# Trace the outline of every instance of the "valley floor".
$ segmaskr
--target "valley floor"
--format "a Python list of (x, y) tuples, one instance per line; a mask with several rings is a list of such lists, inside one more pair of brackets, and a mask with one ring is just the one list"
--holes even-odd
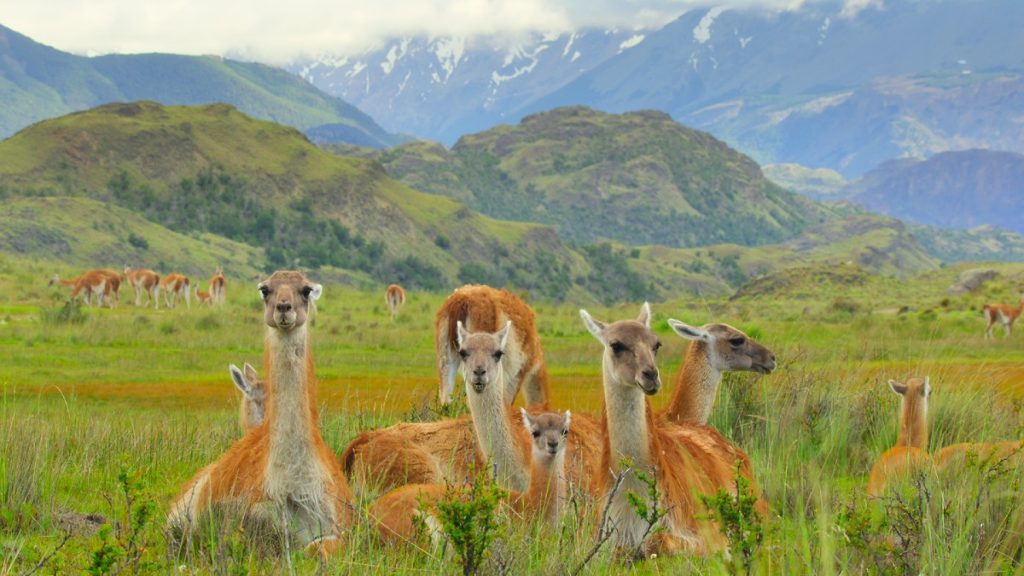
[[(1005, 465), (977, 464), (955, 478), (924, 476), (885, 499), (868, 500), (864, 484), (874, 459), (895, 442), (899, 404), (885, 380), (929, 375), (933, 389), (929, 411), (932, 451), (955, 442), (1019, 439), (1024, 431), (1024, 334), (985, 341), (980, 306), (988, 298), (1010, 297), (1011, 285), (990, 287), (977, 295), (949, 298), (944, 291), (956, 274), (952, 270), (906, 281), (900, 293), (855, 289), (720, 302), (686, 297), (652, 304), (655, 328), (666, 345), (658, 359), (666, 386), (653, 402), (666, 401), (686, 344), (666, 326), (670, 316), (695, 325), (713, 321), (732, 323), (774, 350), (780, 367), (772, 376), (728, 375), (724, 382), (710, 423), (748, 452), (771, 511), (748, 562), (753, 573), (802, 574), (877, 573), (1023, 573), (1024, 546), (1023, 472)], [(61, 316), (62, 293), (44, 286), (52, 271), (43, 263), (0, 258), (0, 457), (0, 574), (81, 572), (106, 556), (141, 572), (219, 574), (286, 570), (284, 560), (245, 546), (241, 533), (212, 533), (208, 548), (184, 558), (168, 558), (162, 527), (168, 504), (188, 478), (239, 438), (237, 396), (226, 369), (229, 363), (261, 365), (263, 331), (261, 304), (247, 282), (229, 279), (228, 304), (220, 309), (137, 310), (124, 296), (117, 310), (84, 309), (84, 316)], [(339, 452), (358, 431), (428, 414), (436, 391), (432, 330), (434, 313), (445, 295), (411, 293), (396, 322), (390, 321), (381, 295), (328, 285), (312, 330), (325, 440)], [(534, 303), (554, 396), (552, 407), (590, 413), (600, 410), (600, 347), (585, 330), (573, 304)], [(487, 573), (573, 573), (597, 541), (592, 522), (569, 514), (556, 534), (543, 534), (507, 521), (490, 555)], [(328, 573), (458, 573), (450, 553), (384, 549), (366, 529), (357, 529), (348, 551), (321, 568)], [(743, 573), (745, 557), (659, 558), (626, 567), (612, 559), (606, 546), (584, 567), (584, 573)], [(611, 320), (636, 316), (637, 303), (588, 310), (597, 318)], [(288, 565), (300, 574), (318, 569), (317, 563), (294, 552)], [(361, 494), (360, 505), (369, 504), (374, 494)], [(125, 528), (137, 525), (134, 543)], [(132, 494), (130, 515), (124, 493)]]

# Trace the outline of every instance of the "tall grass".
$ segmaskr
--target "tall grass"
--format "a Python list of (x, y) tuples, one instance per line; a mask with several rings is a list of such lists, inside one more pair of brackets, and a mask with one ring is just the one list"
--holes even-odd
[[(1024, 502), (1020, 502), (1022, 471), (1008, 463), (968, 465), (954, 474), (913, 477), (884, 499), (868, 500), (864, 488), (873, 460), (896, 440), (898, 400), (884, 384), (887, 379), (929, 374), (934, 388), (929, 412), (931, 451), (956, 442), (1018, 439), (1024, 429), (1023, 350), (1018, 339), (982, 341), (983, 322), (969, 306), (936, 306), (942, 291), (916, 286), (911, 306), (936, 311), (925, 316), (878, 311), (908, 296), (860, 295), (857, 309), (831, 310), (836, 294), (780, 302), (669, 302), (655, 305), (654, 325), (666, 344), (659, 361), (667, 382), (678, 367), (686, 343), (672, 335), (665, 322), (671, 316), (693, 323), (727, 321), (743, 328), (777, 352), (780, 368), (773, 376), (726, 375), (710, 423), (751, 455), (756, 479), (770, 507), (764, 539), (751, 560), (753, 573), (794, 574), (930, 573), (943, 574), (1021, 573), (1024, 543)], [(239, 288), (223, 309), (141, 311), (125, 303), (115, 310), (89, 309), (82, 323), (45, 322), (39, 312), (61, 298), (59, 291), (22, 289), (20, 282), (43, 283), (52, 272), (41, 265), (6, 263), (0, 271), (0, 292), (15, 294), (0, 313), (0, 496), (0, 575), (25, 573), (56, 548), (67, 530), (73, 537), (48, 564), (51, 572), (82, 572), (104, 542), (89, 517), (111, 520), (124, 513), (114, 499), (124, 465), (138, 473), (140, 493), (157, 502), (156, 521), (146, 524), (143, 560), (157, 572), (209, 573), (284, 572), (288, 567), (280, 554), (264, 553), (235, 522), (212, 524), (198, 551), (169, 556), (162, 524), (172, 498), (195, 472), (221, 454), (238, 438), (237, 398), (225, 371), (227, 364), (248, 361), (259, 367), (263, 329), (257, 303)], [(428, 401), (435, 389), (432, 320), (442, 294), (412, 294), (397, 322), (390, 322), (377, 294), (328, 286), (313, 333), (325, 441), (339, 452), (359, 431), (407, 418), (435, 418)], [(596, 519), (570, 507), (560, 530), (547, 530), (508, 518), (485, 567), (487, 573), (567, 574), (583, 563), (597, 539)], [(536, 305), (556, 407), (594, 413), (601, 407), (599, 350), (580, 324), (575, 306)], [(382, 547), (367, 524), (359, 522), (341, 554), (321, 568), (328, 574), (438, 574), (458, 570), (449, 551)], [(732, 565), (720, 558), (659, 558), (624, 567), (604, 547), (585, 566), (583, 573), (728, 574)], [(589, 311), (606, 320), (636, 316), (636, 303)], [(298, 574), (318, 570), (317, 561), (295, 552), (289, 562)], [(356, 494), (362, 511), (377, 494), (370, 492)], [(662, 406), (670, 389), (652, 400)]]

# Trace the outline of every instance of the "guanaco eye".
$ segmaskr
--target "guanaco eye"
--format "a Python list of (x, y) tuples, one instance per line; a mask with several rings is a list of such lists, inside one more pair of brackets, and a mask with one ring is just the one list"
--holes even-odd
[(468, 351), (463, 349), (459, 351), (459, 356), (463, 359), (461, 360), (466, 360), (469, 356), (470, 355)]
[(532, 431), (532, 434), (533, 438), (539, 438), (540, 434), (540, 432), (538, 431)]
[(301, 289), (301, 293), (303, 297), (308, 299), (313, 290), (314, 289), (310, 286), (305, 286)]
[(620, 342), (613, 342), (610, 346), (614, 354), (619, 354), (628, 350), (628, 347)]
[(662, 345), (663, 344), (659, 341), (658, 341), (654, 344), (653, 348), (653, 352), (656, 354), (661, 349)]
[(567, 436), (568, 432), (568, 430), (567, 429), (563, 429), (561, 432), (561, 434), (563, 437)]
[(744, 345), (747, 340), (743, 337), (738, 337), (729, 339), (729, 344), (734, 347), (739, 347)]
[(261, 297), (265, 299), (269, 294), (270, 293), (270, 289), (266, 286), (259, 286), (258, 289), (261, 295)]
[(503, 352), (499, 350), (499, 351), (494, 352), (493, 356), (495, 360), (496, 361), (500, 361), (503, 356)]

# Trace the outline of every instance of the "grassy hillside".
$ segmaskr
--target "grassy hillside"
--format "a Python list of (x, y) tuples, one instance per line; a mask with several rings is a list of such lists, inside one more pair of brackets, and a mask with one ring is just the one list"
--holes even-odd
[(126, 208), (181, 233), (211, 233), (264, 249), (266, 268), (296, 265), (309, 267), (332, 266), (358, 271), (383, 282), (395, 282), (442, 291), (463, 282), (490, 281), (530, 290), (558, 300), (575, 290), (589, 290), (572, 279), (585, 276), (590, 267), (560, 241), (552, 229), (534, 224), (501, 222), (480, 215), (449, 199), (418, 192), (389, 178), (379, 164), (369, 160), (338, 157), (315, 146), (293, 128), (250, 118), (225, 104), (196, 107), (167, 107), (150, 102), (109, 105), (39, 123), (0, 143), (0, 191), (8, 197), (51, 196), (87, 197)]
[(638, 112), (614, 115), (583, 108), (563, 108), (525, 118), (521, 123), (465, 136), (449, 151), (437, 144), (411, 143), (381, 152), (378, 157), (393, 176), (417, 188), (459, 199), (469, 206), (493, 217), (551, 224), (568, 240), (584, 242), (605, 239), (631, 244), (660, 244), (685, 247), (731, 242), (750, 246), (782, 241), (827, 218), (829, 211), (766, 180), (756, 163), (707, 134), (685, 128), (661, 112)]
[(216, 57), (198, 57), (167, 54), (116, 55), (88, 58), (68, 54), (38, 43), (0, 25), (0, 94), (5, 105), (0, 110), (0, 137), (7, 136), (34, 122), (110, 102), (147, 99), (169, 104), (206, 104), (222, 102), (233, 105), (250, 115), (331, 136), (334, 140), (380, 148), (400, 142), (403, 138), (387, 133), (368, 116), (342, 100), (325, 94), (303, 80), (282, 70), (259, 64), (239, 62)]
[(205, 280), (219, 264), (228, 275), (250, 278), (266, 266), (263, 250), (208, 233), (189, 235), (177, 233), (118, 206), (86, 198), (59, 197), (11, 198), (4, 201), (5, 210), (0, 219), (0, 253), (26, 258), (45, 260), (78, 270), (101, 266), (119, 270), (126, 264), (135, 267), (149, 267), (164, 271), (176, 271)]
[(903, 223), (893, 219), (871, 215), (860, 215), (835, 220), (810, 228), (795, 238), (782, 243), (755, 247), (725, 244), (686, 249), (651, 246), (623, 250), (630, 255), (629, 265), (650, 281), (657, 291), (668, 294), (684, 291), (710, 297), (729, 295), (764, 276), (769, 276), (796, 267), (814, 266), (831, 269), (846, 266), (854, 267), (874, 277), (890, 279), (910, 276), (939, 268), (940, 262), (922, 249)]
[[(398, 282), (415, 289), (445, 291), (467, 282), (509, 286), (544, 299), (613, 302), (642, 299), (662, 300), (683, 293), (729, 295), (748, 281), (790, 266), (852, 262), (873, 273), (899, 277), (935, 268), (940, 262), (926, 253), (901, 222), (856, 211), (810, 227), (780, 243), (751, 247), (734, 242), (693, 248), (635, 247), (622, 242), (564, 244), (556, 228), (534, 223), (502, 221), (485, 216), (448, 197), (420, 192), (390, 178), (380, 164), (370, 159), (335, 155), (314, 145), (292, 128), (251, 118), (226, 105), (167, 107), (148, 102), (109, 105), (37, 124), (0, 143), (0, 196), (13, 199), (44, 198), (88, 199), (129, 210), (153, 224), (186, 236), (214, 235), (253, 247), (252, 254), (236, 260), (241, 264), (265, 270), (287, 266), (330, 269), (358, 284)], [(437, 177), (445, 172), (412, 168), (411, 160), (441, 164), (452, 154), (431, 144), (417, 143), (418, 154), (400, 156), (409, 173)], [(45, 218), (33, 224), (36, 237), (66, 236), (65, 223)], [(124, 245), (94, 255), (115, 266), (133, 248)], [(653, 221), (611, 207), (608, 213), (623, 213), (636, 227), (650, 229)], [(69, 254), (68, 262), (87, 264), (87, 258)], [(445, 184), (423, 180), (416, 184), (426, 189)], [(27, 219), (10, 217), (11, 225), (24, 226)], [(126, 242), (126, 233), (108, 239)], [(582, 212), (566, 223), (586, 219)], [(467, 203), (476, 193), (466, 189)]]

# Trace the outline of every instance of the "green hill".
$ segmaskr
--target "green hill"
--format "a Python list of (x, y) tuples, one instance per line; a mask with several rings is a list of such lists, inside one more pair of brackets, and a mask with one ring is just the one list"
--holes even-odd
[(0, 143), (0, 198), (12, 209), (0, 215), (0, 251), (35, 257), (54, 257), (70, 264), (119, 266), (128, 261), (201, 271), (221, 261), (237, 274), (288, 266), (319, 270), (319, 275), (363, 284), (397, 282), (411, 288), (445, 291), (463, 283), (481, 282), (524, 290), (541, 299), (608, 303), (677, 297), (680, 293), (729, 294), (752, 279), (792, 266), (852, 262), (873, 273), (893, 276), (937, 268), (938, 261), (926, 255), (900, 221), (857, 213), (810, 227), (782, 243), (750, 247), (733, 243), (691, 248), (627, 245), (617, 242), (564, 244), (555, 228), (536, 223), (501, 221), (483, 215), (450, 198), (421, 192), (390, 178), (381, 164), (366, 158), (342, 157), (317, 147), (294, 128), (251, 118), (226, 105), (191, 107), (139, 102), (108, 105), (33, 125)]
[(0, 25), (0, 102), (0, 138), (9, 135), (34, 122), (110, 102), (138, 100), (153, 100), (168, 104), (191, 104), (228, 103), (253, 116), (289, 125), (329, 139), (374, 147), (383, 147), (401, 142), (403, 138), (387, 133), (368, 116), (342, 100), (325, 94), (303, 80), (282, 70), (259, 64), (234, 61), (216, 57), (200, 57), (163, 54), (116, 55), (88, 58), (72, 55), (38, 43)]
[(167, 107), (151, 102), (109, 105), (33, 125), (0, 144), (0, 187), (6, 196), (62, 196), (85, 197), (121, 206), (175, 231), (190, 234), (211, 233), (264, 249), (267, 267), (297, 265), (309, 268), (332, 266), (361, 271), (380, 281), (397, 281), (416, 287), (442, 289), (464, 281), (499, 280), (559, 299), (572, 290), (574, 273), (587, 269), (581, 258), (563, 245), (552, 230), (533, 224), (500, 222), (481, 216), (450, 200), (418, 192), (389, 178), (379, 164), (366, 160), (339, 157), (318, 148), (292, 128), (250, 118), (228, 106)]
[(138, 267), (152, 267), (166, 271), (178, 271), (205, 280), (219, 264), (229, 276), (250, 278), (261, 269), (265, 258), (262, 250), (211, 234), (185, 235), (170, 230), (121, 207), (86, 198), (44, 197), (40, 198), (10, 198), (5, 201), (5, 215), (0, 218), (0, 252), (40, 260), (53, 260), (80, 268), (103, 266), (119, 270), (126, 264)]
[(614, 115), (578, 107), (559, 109), (527, 117), (517, 126), (504, 126), (462, 137), (450, 151), (437, 144), (414, 142), (380, 152), (378, 157), (392, 175), (416, 188), (453, 197), (486, 214), (498, 218), (546, 223), (555, 226), (563, 237), (579, 243), (605, 239), (631, 244), (658, 244), (683, 247), (729, 242), (747, 245), (767, 244), (791, 238), (803, 229), (826, 220), (829, 211), (766, 180), (756, 163), (708, 134), (683, 127), (664, 113), (648, 111)]
[(940, 261), (926, 253), (905, 224), (895, 219), (873, 215), (854, 215), (818, 225), (783, 243), (754, 247), (726, 244), (684, 249), (655, 246), (645, 247), (637, 251), (637, 269), (650, 278), (658, 289), (666, 291), (683, 287), (686, 291), (709, 295), (730, 294), (751, 282), (790, 268), (812, 266), (833, 267), (854, 266), (873, 275), (891, 277), (905, 277), (939, 268)]

